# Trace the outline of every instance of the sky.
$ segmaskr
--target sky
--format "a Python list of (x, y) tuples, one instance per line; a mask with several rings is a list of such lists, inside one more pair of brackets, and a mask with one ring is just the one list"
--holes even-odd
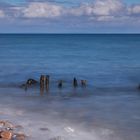
[(140, 0), (0, 0), (0, 33), (140, 33)]

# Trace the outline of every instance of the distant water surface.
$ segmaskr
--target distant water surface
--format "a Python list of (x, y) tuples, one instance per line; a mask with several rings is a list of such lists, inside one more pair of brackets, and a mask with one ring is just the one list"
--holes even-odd
[(47, 74), (51, 75), (52, 79), (51, 80), (55, 82), (56, 80), (63, 79), (69, 83), (75, 75), (79, 79), (87, 79), (90, 86), (106, 87), (135, 86), (140, 80), (140, 35), (134, 35), (136, 34), (128, 35), (112, 35), (114, 34), (107, 35), (85, 34), (81, 35), (53, 34), (1, 34), (0, 37), (0, 84), (13, 83), (17, 83), (25, 81), (28, 78), (34, 78), (39, 79), (40, 74)]

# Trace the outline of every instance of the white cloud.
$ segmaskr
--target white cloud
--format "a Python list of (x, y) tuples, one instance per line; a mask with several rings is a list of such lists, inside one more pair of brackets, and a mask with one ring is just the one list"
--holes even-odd
[(0, 10), (0, 18), (4, 18), (5, 16), (5, 14), (3, 10)]
[(94, 3), (90, 4), (84, 4), (79, 7), (73, 8), (69, 10), (71, 11), (69, 11), (72, 15), (79, 16), (85, 15), (88, 16), (106, 16), (119, 15), (120, 13), (122, 14), (126, 9), (125, 5), (120, 1), (118, 0), (96, 0)]
[(125, 6), (121, 1), (117, 0), (96, 0), (94, 3), (90, 4), (82, 4), (78, 7), (72, 7), (68, 8), (60, 6), (61, 5), (56, 5), (51, 3), (43, 2), (33, 2), (29, 3), (29, 5), (23, 8), (22, 12), (23, 12), (24, 17), (31, 18), (51, 18), (63, 16), (69, 15), (74, 16), (106, 16), (120, 14), (120, 12), (123, 12), (125, 8)]
[(83, 15), (87, 16), (90, 16), (93, 12), (93, 6), (92, 8), (93, 4), (83, 4), (78, 7), (76, 7), (69, 9), (68, 13), (74, 16), (85, 16)]
[(136, 5), (132, 6), (130, 10), (131, 14), (140, 14), (140, 5)]
[(7, 16), (17, 19), (18, 18), (39, 19), (37, 18), (46, 19), (62, 19), (59, 21), (67, 21), (64, 19), (69, 19), (69, 22), (71, 18), (71, 20), (80, 19), (85, 22), (93, 21), (104, 22), (102, 21), (108, 22), (112, 21), (119, 22), (136, 21), (140, 20), (140, 6), (139, 4), (131, 6), (129, 6), (125, 4), (120, 0), (96, 0), (92, 2), (94, 3), (85, 3), (78, 6), (72, 7), (67, 7), (57, 4), (50, 2), (30, 2), (25, 5), (13, 7), (13, 6), (6, 9), (5, 10), (5, 11), (0, 10), (0, 17), (4, 17), (5, 16), (4, 12), (5, 12)]
[(114, 16), (99, 16), (97, 19), (97, 21), (110, 21), (114, 20)]
[(114, 15), (119, 14), (119, 13), (124, 11), (125, 7), (125, 6), (121, 1), (117, 0), (96, 0), (95, 5), (94, 3), (93, 11), (95, 15), (104, 16)]
[(63, 11), (63, 8), (60, 6), (48, 3), (34, 2), (31, 3), (26, 7), (22, 9), (23, 15), (24, 17), (31, 18), (52, 18), (61, 16)]

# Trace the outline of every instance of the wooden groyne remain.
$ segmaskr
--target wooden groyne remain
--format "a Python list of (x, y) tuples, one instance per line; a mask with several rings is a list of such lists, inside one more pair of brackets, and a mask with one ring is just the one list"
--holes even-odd
[(78, 87), (78, 83), (76, 78), (74, 76), (73, 82), (73, 86), (74, 88)]
[(45, 79), (46, 91), (47, 93), (49, 90), (50, 77), (49, 75), (46, 75)]
[(43, 93), (44, 93), (45, 85), (45, 75), (41, 75), (40, 78), (40, 92)]
[(47, 93), (49, 90), (50, 76), (48, 75), (44, 76), (46, 75), (41, 75), (40, 78), (40, 91), (42, 94), (43, 92), (44, 94), (45, 88)]
[[(49, 92), (50, 84), (50, 76), (48, 75), (41, 75), (40, 77), (40, 81), (38, 82), (37, 80), (33, 79), (31, 79), (31, 78), (26, 81), (27, 82), (20, 87), (24, 87), (26, 90), (30, 87), (37, 86), (37, 88), (39, 84), (40, 89), (40, 93), (43, 94), (46, 90), (47, 94)], [(78, 84), (78, 81), (76, 77), (74, 77), (72, 83), (72, 87), (75, 88), (77, 88), (80, 84), (81, 86), (82, 87), (86, 87), (87, 85), (87, 81), (85, 80), (81, 80)], [(62, 90), (64, 82), (63, 80), (59, 80), (57, 86), (60, 90), (61, 88)]]
[(140, 85), (139, 83), (138, 88), (140, 91)]
[(59, 80), (58, 83), (58, 88), (61, 89), (62, 89), (63, 85), (63, 80)]
[(81, 80), (81, 85), (82, 87), (86, 87), (87, 83), (87, 81), (85, 80)]

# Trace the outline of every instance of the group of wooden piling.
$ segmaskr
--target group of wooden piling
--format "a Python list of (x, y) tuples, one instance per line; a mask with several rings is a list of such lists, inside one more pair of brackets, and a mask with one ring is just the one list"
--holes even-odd
[[(33, 86), (34, 86), (39, 84), (40, 86), (40, 92), (42, 93), (46, 90), (47, 93), (49, 91), (50, 83), (50, 76), (48, 75), (41, 75), (40, 77), (40, 81), (39, 82), (33, 79), (28, 79), (25, 84), (21, 85), (21, 87), (25, 87), (25, 90), (29, 89), (27, 88)], [(74, 77), (72, 84), (74, 88), (77, 88), (78, 86), (78, 80)], [(58, 85), (57, 85), (59, 89), (63, 88), (63, 85), (64, 81), (63, 80), (59, 80), (58, 83)], [(81, 80), (80, 86), (81, 84), (82, 87), (86, 87), (87, 82), (85, 81), (87, 80)]]
[[(50, 83), (50, 76), (48, 75), (41, 75), (40, 78), (40, 82), (37, 81), (33, 79), (28, 79), (25, 84), (23, 84), (19, 87), (24, 88), (25, 88), (26, 91), (28, 88), (29, 87), (34, 86), (39, 84), (40, 86), (40, 90), (42, 94), (43, 92), (44, 94), (45, 88), (47, 93), (49, 91)], [(79, 86), (78, 80), (74, 77), (73, 80), (72, 85), (75, 89), (76, 88)], [(87, 81), (85, 80), (81, 80), (80, 82), (80, 86), (84, 88), (87, 86)], [(57, 85), (60, 90), (61, 88), (62, 90), (63, 86), (64, 81), (63, 80), (59, 80), (58, 83), (58, 85)], [(137, 87), (138, 90), (140, 90), (140, 83)]]
[[(41, 75), (40, 78), (40, 91), (43, 93), (46, 88), (47, 93), (49, 91), (50, 81), (50, 76), (48, 75)], [(78, 87), (78, 82), (76, 78), (74, 78), (73, 81), (73, 87), (76, 88)], [(58, 87), (60, 90), (63, 86), (63, 80), (59, 80), (58, 83)], [(85, 81), (87, 80), (81, 80), (81, 85), (82, 87), (86, 87), (87, 82)]]

